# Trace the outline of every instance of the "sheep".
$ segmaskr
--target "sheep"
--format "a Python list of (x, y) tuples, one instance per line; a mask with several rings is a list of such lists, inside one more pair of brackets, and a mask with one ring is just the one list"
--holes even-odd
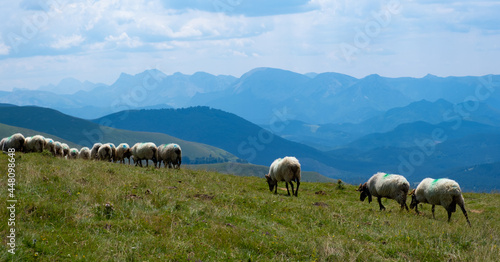
[(450, 222), (451, 214), (456, 211), (456, 205), (459, 205), (470, 227), (471, 224), (464, 206), (464, 201), (459, 184), (454, 180), (443, 178), (440, 179), (424, 178), (416, 188), (410, 192), (412, 202), (411, 200), (410, 208), (415, 208), (416, 213), (419, 214), (418, 207), (418, 203), (427, 203), (432, 205), (432, 215), (435, 220), (435, 205), (441, 205), (447, 210), (448, 216), (448, 222)]
[(172, 144), (163, 144), (158, 147), (158, 162), (159, 160), (158, 168), (159, 166), (160, 168), (162, 160), (164, 162), (165, 168), (171, 168), (171, 167), (179, 169), (182, 161), (182, 151), (181, 147), (177, 144), (170, 143)]
[(112, 149), (110, 145), (109, 144), (105, 144), (101, 146), (100, 146), (98, 151), (97, 154), (97, 158), (100, 160), (106, 160), (109, 162), (111, 162), (112, 158)]
[(116, 146), (112, 143), (106, 143), (106, 145), (109, 145), (111, 149), (111, 157), (112, 161), (115, 161), (116, 155)]
[(366, 183), (360, 185), (358, 189), (356, 190), (360, 192), (360, 200), (364, 201), (367, 196), (370, 204), (373, 196), (377, 197), (378, 202), (381, 211), (387, 209), (382, 205), (381, 200), (383, 197), (396, 200), (401, 206), (401, 211), (405, 207), (407, 211), (409, 210), (406, 201), (407, 195), (410, 187), (409, 183), (406, 178), (400, 175), (394, 174), (390, 174), (379, 172), (371, 177)]
[(97, 159), (97, 155), (98, 149), (103, 145), (100, 143), (95, 143), (92, 148), (90, 154), (90, 159), (94, 160)]
[[(288, 185), (290, 183), (292, 190), (292, 195), (297, 197), (300, 184), (301, 174), (301, 167), (299, 161), (294, 157), (288, 157), (280, 158), (276, 159), (270, 166), (269, 173), (265, 177), (269, 186), (271, 193), (274, 188), (274, 194), (277, 194), (277, 184), (281, 181), (285, 181), (288, 194), (290, 196)], [(298, 184), (294, 193), (294, 187), (292, 181), (294, 181)]]
[(60, 144), (62, 145), (63, 151), (63, 157), (68, 157), (70, 151), (70, 147), (65, 143)]
[(3, 146), (6, 140), (7, 140), (6, 136), (4, 139), (3, 137), (1, 141), (0, 142), (0, 150), (4, 151), (3, 150)]
[(71, 148), (69, 151), (68, 159), (77, 159), (79, 157), (79, 153), (78, 149), (74, 148)]
[(43, 152), (43, 150), (46, 144), (46, 141), (44, 137), (40, 135), (34, 135), (36, 136), (29, 137), (25, 139), (25, 152), (39, 152), (39, 153)]
[(90, 149), (87, 147), (82, 147), (79, 152), (79, 157), (80, 159), (84, 159), (89, 160), (90, 158)]
[(17, 152), (24, 152), (24, 147), (25, 137), (20, 133), (16, 133), (5, 139), (3, 144), (2, 151), (6, 152), (11, 148), (12, 148)]
[(116, 149), (116, 157), (115, 161), (125, 163), (125, 160), (123, 159), (127, 158), (130, 165), (130, 156), (132, 155), (130, 147), (127, 143), (120, 143)]
[(63, 157), (64, 155), (63, 148), (62, 144), (58, 141), (54, 142), (54, 152), (55, 156), (59, 157)]
[(55, 145), (53, 139), (49, 138), (45, 138), (45, 143), (44, 150), (46, 150), (53, 154), (55, 157)]
[(136, 143), (131, 149), (132, 153), (135, 163), (136, 167), (138, 165), (142, 167), (142, 160), (146, 160), (146, 166), (148, 166), (149, 159), (153, 161), (155, 168), (157, 164), (158, 154), (158, 150), (155, 144), (151, 142), (147, 142), (149, 143)]

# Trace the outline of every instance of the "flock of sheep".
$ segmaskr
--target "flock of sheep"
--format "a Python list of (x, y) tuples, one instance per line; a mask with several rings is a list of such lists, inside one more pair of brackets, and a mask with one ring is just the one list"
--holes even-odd
[[(163, 144), (157, 147), (154, 143), (137, 143), (131, 147), (126, 143), (122, 143), (116, 147), (111, 143), (102, 144), (97, 142), (92, 148), (84, 147), (79, 150), (75, 148), (69, 148), (67, 144), (58, 142), (40, 135), (24, 138), (23, 134), (17, 133), (9, 137), (3, 138), (0, 143), (0, 147), (5, 153), (10, 147), (19, 152), (41, 152), (46, 149), (55, 156), (71, 159), (77, 158), (119, 162), (125, 163), (126, 158), (131, 165), (131, 158), (138, 165), (142, 167), (142, 160), (146, 160), (146, 167), (151, 159), (155, 166), (161, 167), (162, 161), (166, 167), (180, 168), (182, 155), (180, 146), (176, 144)], [(377, 198), (380, 210), (385, 210), (380, 198), (394, 199), (400, 204), (401, 210), (408, 209), (406, 202), (407, 195), (411, 196), (410, 208), (414, 208), (418, 214), (418, 203), (427, 203), (432, 205), (432, 213), (434, 218), (435, 205), (441, 205), (448, 211), (448, 223), (452, 213), (456, 211), (456, 205), (459, 205), (470, 227), (471, 224), (464, 206), (464, 199), (459, 185), (456, 181), (444, 178), (438, 179), (426, 178), (414, 189), (409, 194), (410, 184), (402, 175), (382, 173), (375, 173), (365, 184), (359, 184), (360, 200), (364, 201), (367, 197), (370, 204), (372, 200), (372, 196)], [(294, 157), (283, 157), (275, 160), (271, 165), (269, 171), (265, 176), (271, 192), (277, 193), (277, 182), (285, 181), (288, 194), (290, 197), (289, 183), (292, 189), (292, 195), (297, 196), (301, 177), (301, 167), (299, 161)], [(291, 182), (296, 182), (296, 190)]]
[(100, 160), (104, 161), (125, 163), (126, 158), (130, 164), (134, 161), (136, 166), (138, 165), (142, 167), (142, 160), (146, 160), (146, 166), (148, 166), (149, 160), (153, 161), (155, 167), (160, 167), (163, 161), (165, 167), (174, 168), (180, 168), (182, 156), (182, 151), (180, 146), (176, 144), (163, 144), (157, 147), (154, 143), (137, 143), (131, 147), (126, 143), (122, 143), (116, 146), (112, 143), (95, 143), (91, 149), (87, 147), (83, 147), (79, 150), (76, 148), (70, 148), (67, 144), (37, 135), (25, 138), (21, 133), (16, 133), (9, 137), (3, 138), (0, 142), (0, 147), (5, 153), (8, 148), (13, 148), (18, 152), (22, 152), (26, 153), (48, 151), (54, 156), (70, 159), (75, 159)]

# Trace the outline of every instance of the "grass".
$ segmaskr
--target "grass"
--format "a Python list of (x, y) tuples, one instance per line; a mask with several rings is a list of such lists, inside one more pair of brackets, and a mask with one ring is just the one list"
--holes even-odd
[[(15, 256), (5, 252), (0, 253), (1, 260), (30, 261), (274, 261), (497, 261), (500, 247), (500, 194), (464, 193), (472, 228), (468, 227), (462, 213), (453, 213), (451, 223), (446, 222), (447, 216), (443, 207), (436, 207), (436, 220), (432, 219), (430, 205), (423, 205), (423, 215), (399, 210), (398, 204), (391, 200), (384, 200), (387, 211), (380, 212), (376, 203), (360, 202), (355, 186), (347, 185), (341, 190), (336, 183), (301, 183), (298, 198), (285, 196), (286, 191), (278, 190), (278, 195), (271, 194), (263, 178), (234, 176), (211, 172), (185, 169), (173, 170), (135, 167), (111, 163), (76, 160), (72, 161), (54, 158), (43, 154), (19, 154), (16, 158), (16, 235), (17, 247)], [(0, 216), (5, 219), (0, 228), (5, 247), (9, 228), (7, 224), (8, 210), (2, 207)], [(0, 184), (3, 203), (7, 203), (7, 177), (3, 174)], [(0, 154), (0, 172), (6, 175), (8, 162), (6, 154)]]

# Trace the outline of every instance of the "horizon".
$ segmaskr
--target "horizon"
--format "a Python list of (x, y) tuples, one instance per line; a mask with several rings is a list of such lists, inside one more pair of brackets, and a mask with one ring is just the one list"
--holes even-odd
[(500, 66), (500, 26), (500, 3), (493, 1), (472, 2), (464, 1), (436, 1), (419, 3), (408, 0), (395, 0), (375, 2), (367, 0), (353, 4), (346, 1), (330, 0), (259, 1), (227, 0), (202, 1), (156, 0), (133, 2), (54, 0), (47, 4), (34, 0), (24, 0), (20, 2), (7, 2), (0, 12), (5, 20), (0, 26), (0, 91), (9, 91), (16, 88), (33, 90), (50, 84), (56, 85), (65, 78), (73, 78), (83, 82), (111, 84), (123, 73), (134, 75), (149, 69), (157, 69), (168, 75), (178, 72), (189, 75), (199, 72), (238, 77), (255, 68), (263, 67), (278, 68), (302, 74), (322, 72), (335, 72), (361, 78), (374, 74), (390, 78), (403, 77), (421, 78), (429, 74), (441, 77), (456, 76), (481, 76), (495, 74)]

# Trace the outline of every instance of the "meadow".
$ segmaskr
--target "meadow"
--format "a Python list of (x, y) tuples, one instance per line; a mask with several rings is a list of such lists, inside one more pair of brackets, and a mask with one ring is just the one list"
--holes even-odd
[[(377, 202), (360, 202), (357, 186), (337, 183), (302, 182), (297, 197), (287, 197), (284, 183), (280, 183), (277, 196), (270, 192), (264, 178), (236, 176), (207, 171), (182, 168), (178, 170), (146, 168), (103, 162), (54, 158), (45, 153), (17, 154), (15, 164), (16, 184), (15, 188), (16, 210), (16, 254), (6, 253), (9, 229), (7, 222), (9, 211), (6, 207), (0, 209), (2, 221), (0, 228), (4, 249), (0, 256), (2, 261), (281, 261), (498, 261), (500, 250), (500, 193), (464, 193), (465, 203), (472, 226), (468, 226), (460, 210), (452, 215), (451, 223), (447, 223), (446, 211), (441, 206), (436, 206), (436, 219), (432, 218), (431, 205), (423, 205), (420, 213), (401, 211), (394, 200), (383, 200), (387, 211), (379, 211)], [(8, 205), (8, 155), (0, 154), (2, 202)]]

